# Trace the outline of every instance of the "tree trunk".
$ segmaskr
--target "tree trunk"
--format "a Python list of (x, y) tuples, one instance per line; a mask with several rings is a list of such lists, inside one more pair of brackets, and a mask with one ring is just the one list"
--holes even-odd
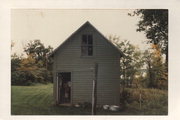
[(147, 86), (152, 87), (153, 87), (153, 80), (152, 75), (151, 64), (149, 60), (148, 62), (149, 74), (149, 85)]

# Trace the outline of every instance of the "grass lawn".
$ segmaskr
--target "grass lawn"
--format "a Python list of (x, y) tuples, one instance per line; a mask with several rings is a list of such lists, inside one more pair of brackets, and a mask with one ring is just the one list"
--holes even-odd
[[(41, 84), (36, 84), (38, 85), (30, 86), (12, 86), (11, 93), (11, 114), (14, 115), (90, 115), (91, 113), (91, 109), (89, 108), (80, 108), (70, 107), (56, 106), (54, 105), (53, 96), (53, 91), (52, 93), (53, 88), (52, 84), (43, 85)], [(143, 114), (152, 115), (166, 115), (168, 110), (167, 110), (167, 92), (160, 91), (162, 92), (158, 92), (158, 94), (161, 94), (160, 98), (157, 99), (157, 101), (153, 98), (149, 103), (144, 102), (143, 104), (145, 104), (140, 110), (139, 107), (139, 103), (137, 102), (132, 102), (129, 104), (127, 104), (127, 108), (125, 110), (116, 112), (107, 111), (100, 109), (97, 110), (97, 114), (100, 115), (145, 115)], [(165, 99), (166, 99), (166, 100), (162, 100)]]

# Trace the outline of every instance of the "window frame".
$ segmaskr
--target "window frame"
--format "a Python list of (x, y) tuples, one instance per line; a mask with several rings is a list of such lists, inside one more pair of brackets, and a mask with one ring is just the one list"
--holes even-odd
[[(94, 43), (93, 39), (93, 35), (91, 34), (82, 34), (81, 39), (81, 56), (84, 57), (90, 57), (94, 56), (94, 47), (93, 43)], [(82, 51), (83, 47), (85, 51), (84, 50), (84, 55), (83, 53), (83, 49)], [(89, 49), (92, 49), (90, 53)], [(93, 40), (90, 42), (88, 41)], [(88, 37), (91, 36), (91, 38)], [(82, 42), (85, 41), (84, 43)]]

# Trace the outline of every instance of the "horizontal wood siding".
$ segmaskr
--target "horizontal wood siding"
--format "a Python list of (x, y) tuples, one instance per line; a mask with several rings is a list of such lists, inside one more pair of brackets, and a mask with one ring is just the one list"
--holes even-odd
[(73, 72), (73, 80), (74, 78), (73, 85), (73, 102), (76, 103), (91, 102), (92, 98), (92, 83), (93, 75), (93, 71), (77, 71)]
[[(94, 63), (97, 62), (99, 67), (98, 68), (97, 90), (97, 104), (103, 105), (104, 104), (119, 104), (119, 81), (120, 83), (119, 76), (119, 62), (120, 56), (117, 50), (112, 47), (108, 42), (91, 27), (86, 26), (83, 30), (80, 31), (76, 34), (57, 51), (54, 57), (54, 87), (55, 87), (54, 92), (56, 95), (56, 75), (55, 73), (58, 71), (67, 71), (72, 72), (72, 103), (87, 102), (91, 102), (92, 98), (92, 81), (94, 78), (94, 73), (92, 69), (94, 67)], [(81, 35), (83, 34), (92, 34), (93, 36), (93, 56), (91, 57), (82, 57), (81, 54)]]

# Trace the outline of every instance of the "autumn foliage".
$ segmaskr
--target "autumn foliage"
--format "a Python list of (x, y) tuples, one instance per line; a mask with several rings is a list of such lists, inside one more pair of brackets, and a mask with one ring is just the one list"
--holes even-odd
[[(52, 51), (48, 49), (44, 47), (44, 46), (39, 40), (35, 40), (35, 41), (29, 43), (28, 46), (29, 47), (24, 48), (25, 51), (27, 56), (25, 57), (20, 57), (15, 54), (11, 56), (11, 68), (12, 77), (11, 75), (12, 85), (30, 85), (34, 83), (45, 83), (52, 82), (52, 73), (48, 69), (50, 65), (50, 62), (49, 62), (47, 57), (45, 56)], [(42, 48), (41, 51), (38, 49), (38, 52), (36, 48)], [(41, 52), (43, 56), (39, 56)], [(43, 52), (44, 51), (46, 52)], [(37, 53), (39, 54), (36, 54)]]

